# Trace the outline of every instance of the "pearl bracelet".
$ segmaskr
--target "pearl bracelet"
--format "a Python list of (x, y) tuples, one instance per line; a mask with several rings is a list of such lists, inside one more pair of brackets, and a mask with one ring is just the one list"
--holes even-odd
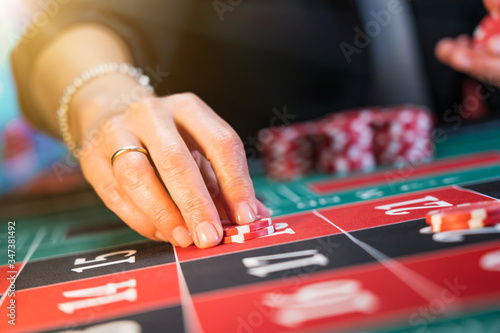
[(153, 88), (150, 84), (150, 80), (148, 76), (144, 75), (141, 69), (129, 65), (124, 63), (108, 62), (110, 63), (103, 63), (85, 71), (73, 80), (73, 82), (66, 87), (59, 102), (59, 107), (56, 112), (56, 116), (59, 128), (60, 134), (69, 151), (74, 155), (77, 160), (80, 156), (80, 151), (70, 132), (68, 118), (69, 103), (78, 89), (88, 82), (106, 75), (117, 73), (126, 74), (136, 79), (139, 84), (149, 92), (153, 92)]

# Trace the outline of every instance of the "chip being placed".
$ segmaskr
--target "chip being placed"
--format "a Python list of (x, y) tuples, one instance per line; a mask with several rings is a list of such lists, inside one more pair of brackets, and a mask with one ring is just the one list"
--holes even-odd
[(232, 225), (225, 221), (223, 223), (224, 236), (229, 236), (243, 234), (253, 231), (256, 231), (263, 228), (273, 225), (271, 218), (261, 218), (259, 217), (257, 221), (246, 224), (240, 225)]
[(222, 243), (244, 243), (245, 241), (254, 239), (274, 233), (275, 231), (274, 225), (270, 225), (261, 229), (259, 229), (255, 231), (251, 231), (246, 233), (228, 236), (223, 237)]

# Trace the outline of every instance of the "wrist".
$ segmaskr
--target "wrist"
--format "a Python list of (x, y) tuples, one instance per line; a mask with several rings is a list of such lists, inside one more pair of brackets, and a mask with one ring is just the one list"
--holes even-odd
[[(85, 71), (75, 78), (63, 91), (60, 101), (59, 107), (56, 112), (56, 116), (61, 135), (66, 145), (78, 160), (80, 153), (80, 149), (77, 142), (83, 137), (84, 131), (93, 120), (98, 119), (96, 116), (108, 109), (107, 104), (119, 97), (117, 93), (122, 93), (124, 97), (125, 88), (135, 88), (138, 84), (144, 89), (144, 93), (153, 93), (153, 88), (150, 86), (148, 77), (142, 74), (141, 70), (124, 63), (110, 62), (106, 63), (102, 63)], [(74, 110), (72, 118), (69, 114), (69, 108), (72, 106)], [(123, 78), (119, 81), (117, 77), (127, 74), (128, 78)], [(135, 91), (131, 89), (128, 94), (132, 94)], [(135, 79), (135, 83), (130, 78)], [(72, 131), (77, 132), (72, 135)]]
[(70, 111), (69, 119), (71, 132), (76, 142), (81, 143), (84, 138), (86, 138), (93, 128), (100, 126), (104, 119), (115, 113), (125, 112), (131, 104), (148, 97), (154, 96), (154, 93), (150, 91), (130, 76), (118, 73), (100, 77), (90, 82), (84, 86), (75, 94), (70, 106)]

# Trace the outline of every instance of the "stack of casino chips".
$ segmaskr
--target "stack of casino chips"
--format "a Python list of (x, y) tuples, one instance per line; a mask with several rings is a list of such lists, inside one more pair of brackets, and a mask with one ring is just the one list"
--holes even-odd
[(371, 124), (374, 119), (374, 112), (367, 110), (356, 110), (327, 116), (324, 120), (317, 123), (316, 128), (315, 140), (316, 146), (316, 161), (318, 170), (327, 173), (345, 173), (355, 171), (367, 171), (372, 170), (375, 166), (375, 158), (373, 148), (373, 143), (374, 133)]
[(270, 217), (266, 217), (264, 218), (260, 217), (257, 221), (250, 223), (242, 225), (233, 225), (228, 221), (222, 221), (223, 228), (224, 232), (222, 243), (243, 243), (246, 241), (254, 239), (265, 236), (271, 234), (275, 232), (275, 228)]
[(374, 151), (379, 165), (394, 165), (419, 164), (429, 160), (433, 157), (434, 151), (434, 147), (432, 137), (432, 132), (434, 120), (431, 114), (426, 108), (409, 106), (400, 106), (392, 108), (380, 110), (374, 123), (375, 129)]
[(464, 204), (458, 206), (450, 207), (432, 211), (426, 214), (426, 221), (431, 227), (432, 231), (436, 232), (467, 229), (478, 229), (490, 226), (493, 226), (500, 223), (500, 201), (493, 200), (487, 201)]
[(314, 149), (311, 135), (314, 131), (314, 124), (310, 123), (301, 123), (288, 126), (276, 127), (261, 130), (258, 135), (261, 152), (264, 157), (265, 168), (268, 175), (272, 178), (278, 180), (291, 180), (307, 174), (314, 170)]
[(376, 165), (418, 164), (430, 160), (434, 152), (432, 137), (433, 117), (429, 110), (423, 107), (404, 105), (391, 107), (370, 107), (347, 110), (330, 114), (320, 119), (291, 125), (264, 129), (259, 132), (259, 146), (263, 157), (265, 170), (269, 177), (276, 180), (292, 180), (308, 174), (315, 169), (325, 173), (344, 173), (356, 171), (366, 172), (373, 170)]

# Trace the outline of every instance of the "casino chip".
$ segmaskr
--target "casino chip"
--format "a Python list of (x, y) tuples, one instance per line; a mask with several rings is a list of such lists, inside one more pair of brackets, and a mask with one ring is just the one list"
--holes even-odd
[(223, 226), (224, 234), (226, 236), (238, 235), (247, 233), (252, 231), (256, 231), (264, 228), (273, 225), (271, 219), (272, 218), (262, 218), (260, 220), (246, 224), (242, 225)]
[(500, 222), (500, 218), (493, 217), (495, 218), (477, 219), (473, 219), (453, 222), (453, 223), (446, 222), (438, 223), (432, 223), (431, 228), (433, 232), (448, 231), (454, 230), (471, 229), (477, 229), (489, 226), (495, 225)]
[(269, 177), (276, 180), (290, 180), (299, 178), (310, 173), (314, 170), (314, 149), (311, 135), (314, 131), (314, 124), (308, 123), (300, 123), (300, 124), (262, 129), (258, 134), (259, 146), (264, 162), (264, 166)]
[(487, 41), (494, 35), (500, 35), (500, 15), (491, 13), (486, 15), (476, 28), (473, 34), (473, 44), (474, 48), (481, 49), (485, 49)]
[(431, 211), (426, 214), (426, 221), (431, 227), (434, 232), (464, 229), (474, 229), (494, 225), (500, 222), (500, 201), (483, 201), (485, 202), (480, 202), (468, 204)]
[(374, 151), (379, 165), (387, 165), (389, 166), (410, 164), (415, 165), (423, 163), (431, 159), (434, 153), (434, 147), (432, 137), (432, 129), (434, 124), (434, 120), (429, 110), (423, 107), (405, 105), (382, 110), (378, 114), (378, 118), (374, 123), (375, 129)]
[(434, 154), (434, 146), (432, 138), (434, 119), (430, 111), (424, 107), (409, 105), (401, 105), (389, 107), (369, 107), (346, 110), (329, 114), (322, 118), (307, 122), (264, 129), (258, 133), (259, 146), (264, 162), (264, 166), (267, 176), (275, 180), (283, 181), (296, 179), (311, 173), (316, 169), (324, 173), (345, 173), (358, 171), (367, 172), (372, 170), (378, 165), (390, 166), (411, 164), (417, 165), (431, 160)]
[(314, 137), (317, 151), (316, 160), (317, 168), (324, 173), (344, 173), (356, 171), (371, 171), (375, 166), (375, 158), (373, 152), (373, 130), (371, 126), (371, 121), (375, 118), (374, 113), (368, 109), (360, 109), (342, 112), (337, 114), (328, 115), (317, 124), (317, 130)]
[(271, 225), (258, 230), (240, 234), (227, 236), (223, 237), (222, 243), (242, 243), (248, 240), (249, 240), (264, 236), (274, 233), (275, 231), (274, 225)]
[(242, 225), (233, 225), (228, 221), (222, 221), (224, 235), (222, 243), (243, 243), (244, 241), (253, 239), (273, 233), (275, 230), (274, 226), (270, 217), (266, 217), (264, 218), (260, 217), (257, 221)]

